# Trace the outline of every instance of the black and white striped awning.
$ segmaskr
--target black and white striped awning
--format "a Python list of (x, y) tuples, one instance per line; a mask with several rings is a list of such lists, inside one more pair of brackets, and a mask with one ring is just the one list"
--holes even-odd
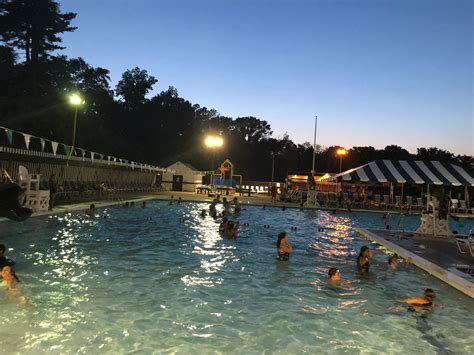
[(382, 183), (387, 182), (402, 183), (429, 184), (455, 186), (474, 186), (474, 177), (462, 167), (448, 163), (437, 161), (419, 161), (397, 160), (377, 160), (365, 165), (334, 175), (322, 180), (339, 180), (355, 182), (378, 182)]

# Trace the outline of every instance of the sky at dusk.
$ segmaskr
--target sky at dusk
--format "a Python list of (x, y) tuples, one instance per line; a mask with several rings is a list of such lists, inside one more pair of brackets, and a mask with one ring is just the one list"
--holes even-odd
[(230, 117), (253, 116), (269, 121), (276, 137), (287, 132), (296, 143), (313, 140), (314, 116), (318, 115), (318, 143), (325, 146), (338, 145), (347, 147), (371, 145), (380, 148), (390, 144), (400, 145), (413, 152), (420, 146), (435, 146), (457, 153), (474, 155), (473, 90), (473, 0), (357, 0), (336, 1), (190, 0), (59, 0), (62, 10), (78, 12), (73, 24), (79, 28), (75, 32), (64, 35), (65, 54), (71, 57), (81, 56), (92, 65), (109, 69), (113, 88), (125, 70), (138, 66), (158, 78), (154, 94), (175, 85), (182, 97)]

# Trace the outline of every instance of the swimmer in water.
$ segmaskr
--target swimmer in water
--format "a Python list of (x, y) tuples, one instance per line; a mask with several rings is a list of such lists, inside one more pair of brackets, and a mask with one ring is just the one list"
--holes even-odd
[(221, 233), (225, 231), (228, 227), (228, 219), (227, 217), (223, 217), (221, 224), (219, 226), (219, 232), (221, 232)]
[(96, 212), (96, 209), (95, 204), (91, 204), (89, 208), (84, 212), (89, 216), (94, 216)]
[(370, 264), (370, 258), (372, 258), (373, 254), (371, 250), (366, 246), (363, 246), (360, 251), (360, 253), (358, 257), (357, 258), (357, 264), (358, 270), (360, 274), (366, 274), (369, 272)]
[(12, 266), (16, 263), (10, 259), (5, 255), (6, 247), (4, 244), (0, 244), (0, 270), (5, 266)]
[(240, 213), (241, 209), (240, 205), (238, 201), (237, 197), (234, 197), (233, 201), (234, 209), (234, 213), (236, 214)]
[(219, 227), (219, 232), (224, 234), (226, 236), (230, 237), (235, 238), (236, 236), (237, 231), (240, 225), (238, 221), (229, 221), (227, 217), (222, 218), (222, 222)]
[(127, 200), (124, 204), (124, 207), (129, 207), (129, 205), (130, 205), (128, 201)]
[(412, 260), (410, 257), (406, 258), (405, 262), (402, 264), (399, 258), (398, 254), (393, 254), (393, 255), (389, 257), (388, 262), (389, 267), (395, 270), (399, 267), (399, 266), (404, 265), (407, 267), (411, 265), (412, 264)]
[(434, 300), (437, 297), (433, 289), (427, 288), (424, 292), (424, 296), (422, 297), (416, 297), (404, 299), (403, 299), (399, 301), (407, 304), (411, 306), (409, 310), (418, 312), (422, 312), (432, 310), (433, 307), (435, 307)]
[(147, 207), (146, 202), (147, 201), (143, 201), (142, 204), (143, 205), (140, 207), (145, 208)]
[(339, 269), (335, 268), (330, 268), (328, 272), (328, 283), (333, 284), (338, 284), (342, 281), (341, 276)]
[(22, 297), (19, 287), (19, 282), (12, 269), (11, 266), (4, 266), (2, 269), (1, 274), (3, 281), (1, 285), (4, 287), (7, 298), (11, 300), (16, 302), (21, 305), (26, 305), (29, 303), (23, 295)]
[(328, 280), (327, 280), (330, 285), (337, 286), (348, 286), (351, 282), (347, 280), (344, 280), (341, 276), (340, 270), (336, 268), (330, 268), (328, 272)]
[(220, 204), (220, 197), (221, 196), (217, 195), (216, 196), (211, 203), (209, 207), (209, 211), (211, 216), (214, 218), (216, 218), (217, 215), (217, 211), (216, 207), (219, 202)]
[(178, 199), (178, 202), (176, 203), (180, 204), (182, 202), (182, 198), (180, 196)]
[(228, 213), (230, 212), (230, 206), (229, 202), (228, 202), (226, 197), (224, 197), (222, 201), (222, 202), (224, 209), (225, 212)]
[(207, 214), (205, 209), (203, 209), (200, 214), (201, 219), (202, 218), (205, 218)]
[(276, 244), (277, 250), (278, 256), (277, 254), (277, 259), (281, 261), (288, 261), (291, 253), (292, 253), (293, 249), (293, 248), (289, 242), (288, 238), (288, 234), (285, 232), (281, 232), (278, 236), (277, 242)]
[(225, 232), (228, 237), (235, 238), (240, 225), (240, 222), (236, 221), (229, 221), (225, 230)]

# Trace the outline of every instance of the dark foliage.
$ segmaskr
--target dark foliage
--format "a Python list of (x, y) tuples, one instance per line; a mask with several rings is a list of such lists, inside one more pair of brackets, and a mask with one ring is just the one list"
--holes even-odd
[[(206, 171), (214, 168), (213, 163), (229, 158), (233, 161), (238, 172), (243, 174), (245, 179), (269, 180), (271, 175), (272, 154), (275, 159), (275, 178), (282, 180), (288, 171), (309, 172), (312, 164), (312, 147), (310, 143), (296, 144), (286, 135), (281, 138), (275, 138), (268, 122), (254, 117), (241, 117), (233, 118), (220, 115), (216, 110), (200, 106), (180, 97), (176, 88), (171, 87), (150, 98), (146, 97), (158, 81), (144, 69), (134, 68), (124, 73), (114, 92), (110, 86), (108, 69), (90, 66), (81, 58), (68, 58), (57, 54), (61, 41), (60, 33), (75, 30), (70, 24), (76, 13), (61, 13), (58, 3), (50, 0), (37, 1), (18, 0), (10, 1), (0, 0), (0, 105), (0, 125), (68, 144), (71, 140), (73, 109), (67, 105), (67, 94), (79, 91), (87, 103), (79, 111), (77, 146), (127, 159), (154, 164), (165, 165), (179, 159)], [(473, 156), (458, 156), (437, 148), (419, 148), (415, 156), (397, 145), (389, 145), (381, 150), (370, 147), (352, 147), (342, 163), (344, 169), (360, 165), (376, 159), (430, 159), (451, 162), (469, 169), (473, 166)], [(316, 171), (339, 171), (339, 161), (335, 153), (339, 147), (317, 148)], [(221, 134), (226, 143), (220, 150), (213, 152), (203, 145), (206, 134)]]

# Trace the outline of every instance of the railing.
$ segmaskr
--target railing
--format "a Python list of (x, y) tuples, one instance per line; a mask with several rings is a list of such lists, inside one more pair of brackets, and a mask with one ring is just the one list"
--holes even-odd
[[(108, 155), (90, 151), (82, 148), (72, 147), (65, 144), (56, 142), (0, 126), (0, 130), (4, 131), (10, 146), (0, 145), (0, 153), (3, 152), (11, 154), (15, 154), (34, 157), (41, 157), (51, 159), (56, 159), (68, 162), (68, 161), (87, 162), (93, 164), (98, 164), (112, 166), (119, 166), (133, 169), (131, 170), (140, 169), (141, 171), (158, 172), (163, 172), (168, 170), (166, 169), (151, 165), (127, 160)], [(14, 147), (12, 146), (13, 140), (13, 134), (19, 135), (23, 136), (26, 149)], [(42, 149), (41, 151), (30, 149), (30, 143), (32, 138), (39, 140)], [(45, 152), (45, 143), (48, 142), (52, 146), (53, 153)], [(61, 154), (56, 151), (59, 146), (70, 153), (68, 154)]]

